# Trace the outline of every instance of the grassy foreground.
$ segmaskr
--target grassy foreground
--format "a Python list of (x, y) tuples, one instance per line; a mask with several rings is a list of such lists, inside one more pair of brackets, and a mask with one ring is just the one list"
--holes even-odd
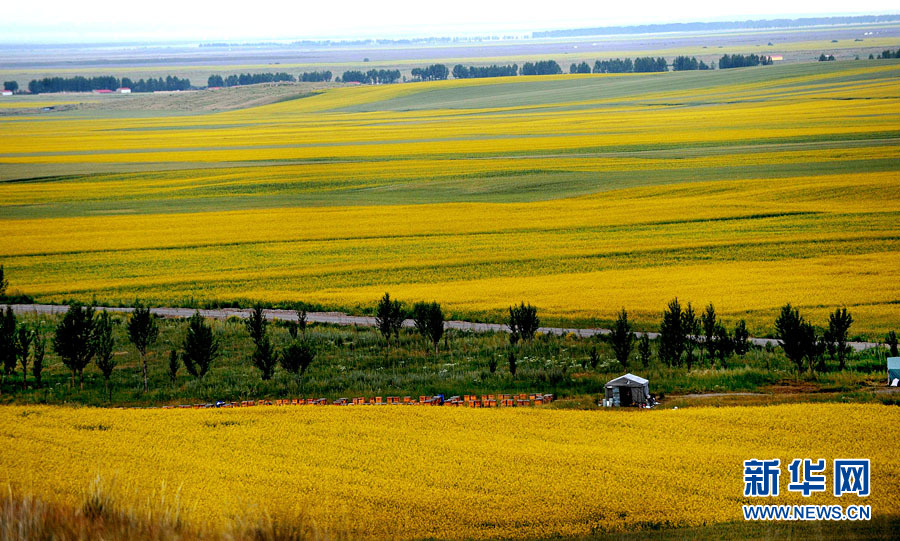
[[(755, 457), (780, 458), (784, 464), (797, 457), (864, 457), (872, 460), (872, 490), (869, 498), (834, 498), (829, 491), (806, 498), (782, 488), (781, 495), (762, 504), (870, 504), (875, 520), (896, 522), (900, 486), (893, 481), (900, 472), (892, 447), (883, 444), (899, 437), (900, 409), (875, 405), (802, 404), (761, 408), (697, 408), (688, 410), (577, 412), (536, 409), (480, 410), (429, 408), (259, 408), (243, 410), (114, 410), (37, 406), (0, 408), (0, 481), (9, 483), (14, 494), (29, 494), (52, 503), (81, 507), (91, 482), (99, 475), (107, 508), (134, 506), (164, 514), (177, 504), (183, 524), (214, 531), (229, 531), (236, 517), (304, 517), (320, 531), (372, 539), (460, 539), (573, 537), (687, 527), (706, 527), (742, 521), (741, 504), (762, 502), (743, 497), (742, 460)], [(757, 526), (731, 526), (736, 531), (767, 531)], [(875, 535), (882, 530), (861, 524), (862, 531)]]

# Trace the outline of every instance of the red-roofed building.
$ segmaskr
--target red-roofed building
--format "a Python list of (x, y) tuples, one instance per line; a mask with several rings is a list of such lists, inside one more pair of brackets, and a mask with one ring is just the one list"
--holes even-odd
[(96, 89), (98, 90), (93, 90), (93, 93), (102, 94), (106, 94), (113, 93), (113, 91), (108, 89)]

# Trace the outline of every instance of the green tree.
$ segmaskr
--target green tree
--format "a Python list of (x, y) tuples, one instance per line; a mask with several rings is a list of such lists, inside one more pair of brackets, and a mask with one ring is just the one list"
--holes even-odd
[(514, 348), (510, 348), (508, 352), (507, 358), (509, 371), (511, 376), (515, 377), (517, 370), (517, 362), (516, 353)]
[(890, 352), (890, 356), (895, 357), (900, 356), (898, 353), (898, 338), (896, 332), (892, 330), (886, 335), (885, 339), (885, 343), (889, 348)]
[(537, 315), (537, 308), (529, 304), (523, 302), (518, 306), (512, 306), (508, 308), (509, 316), (507, 325), (510, 330), (510, 340), (512, 344), (516, 344), (520, 340), (530, 342), (534, 337), (540, 325), (540, 321)]
[(421, 335), (432, 342), (435, 354), (438, 354), (438, 345), (444, 333), (444, 315), (440, 305), (436, 302), (429, 303), (421, 302), (417, 302), (413, 308), (412, 313), (415, 326)]
[(278, 359), (274, 348), (268, 336), (264, 335), (256, 345), (255, 350), (251, 358), (253, 365), (261, 371), (261, 376), (263, 380), (269, 380), (273, 376)]
[(27, 389), (27, 369), (31, 356), (31, 347), (34, 337), (34, 331), (30, 329), (24, 324), (18, 327), (16, 335), (16, 353), (23, 370), (23, 389)]
[(263, 305), (257, 303), (253, 308), (245, 323), (251, 338), (257, 346), (266, 336), (268, 324), (269, 323), (265, 317)]
[(65, 366), (72, 371), (72, 386), (78, 374), (81, 389), (83, 389), (83, 372), (92, 359), (95, 353), (95, 344), (93, 339), (94, 313), (94, 308), (74, 301), (70, 306), (63, 318), (57, 326), (53, 342), (54, 349), (61, 358)]
[(697, 316), (691, 304), (689, 303), (682, 313), (682, 331), (684, 334), (684, 340), (685, 359), (688, 371), (692, 368), (695, 357), (694, 350), (698, 342), (698, 336), (701, 331), (700, 324), (700, 320)]
[(112, 397), (112, 391), (110, 383), (112, 372), (117, 363), (113, 355), (115, 344), (113, 333), (113, 325), (111, 319), (106, 311), (102, 311), (98, 316), (94, 324), (92, 340), (93, 339), (96, 352), (95, 361), (103, 376), (109, 400), (111, 401)]
[(213, 361), (217, 357), (219, 350), (219, 345), (212, 329), (198, 311), (190, 319), (187, 333), (184, 341), (182, 359), (188, 372), (196, 378), (203, 378), (208, 371)]
[(805, 328), (807, 324), (797, 309), (794, 309), (790, 303), (782, 307), (781, 312), (775, 321), (776, 337), (789, 360), (797, 365), (798, 375), (802, 370), (805, 357), (810, 346), (809, 330), (813, 327)]
[(649, 337), (645, 332), (641, 337), (638, 344), (638, 351), (639, 355), (643, 368), (648, 368), (651, 360), (651, 347)]
[(618, 313), (617, 318), (609, 337), (617, 361), (627, 370), (629, 361), (635, 336), (632, 330), (632, 326), (629, 321), (625, 308), (622, 308), (621, 312)]
[(9, 283), (7, 278), (5, 276), (4, 266), (0, 264), (0, 298), (5, 298)]
[(41, 379), (46, 349), (46, 339), (38, 326), (35, 332), (35, 336), (33, 346), (33, 353), (32, 372), (35, 379), (35, 388), (41, 388)]
[(735, 353), (740, 356), (744, 356), (749, 350), (750, 345), (749, 340), (749, 333), (747, 330), (745, 321), (742, 319), (737, 323), (733, 332), (733, 344)]
[(592, 370), (596, 369), (599, 363), (600, 358), (596, 348), (597, 347), (593, 345), (589, 353), (589, 363)]
[(314, 360), (316, 353), (311, 341), (307, 340), (301, 340), (293, 342), (283, 349), (279, 357), (282, 368), (298, 377), (302, 376)]
[(4, 90), (7, 90), (12, 92), (16, 92), (19, 90), (19, 86), (17, 81), (5, 81), (4, 84)]
[(680, 366), (681, 362), (681, 358), (685, 348), (686, 333), (683, 327), (683, 314), (681, 306), (677, 298), (675, 298), (668, 304), (666, 309), (663, 314), (663, 319), (660, 326), (658, 353), (660, 360), (668, 366)]
[(2, 361), (2, 377), (11, 374), (15, 369), (17, 360), (16, 339), (16, 334), (17, 324), (16, 317), (11, 307), (7, 306), (5, 312), (0, 313), (0, 361)]
[(711, 351), (712, 351), (723, 369), (727, 368), (726, 364), (726, 360), (734, 350), (734, 343), (725, 326), (721, 324), (716, 324), (714, 331), (713, 339)]
[(703, 333), (703, 341), (700, 347), (704, 359), (709, 361), (710, 367), (713, 363), (713, 357), (716, 355), (712, 347), (717, 324), (717, 315), (713, 304), (709, 303), (704, 312), (700, 317)]
[(171, 349), (169, 359), (168, 373), (171, 383), (174, 384), (177, 382), (177, 377), (179, 369), (179, 357), (178, 353), (175, 349)]
[(839, 370), (845, 370), (846, 357), (851, 350), (850, 346), (847, 344), (848, 340), (849, 329), (853, 322), (852, 316), (847, 312), (846, 308), (837, 309), (829, 317), (829, 327), (825, 334), (825, 340), (829, 353), (833, 359), (837, 359), (839, 363)]
[(159, 329), (156, 316), (151, 313), (151, 309), (142, 305), (139, 301), (136, 301), (134, 308), (127, 325), (128, 337), (131, 342), (139, 352), (141, 359), (142, 372), (144, 392), (148, 392), (149, 388), (148, 377), (148, 366), (146, 356), (147, 351), (157, 340), (159, 333)]
[(404, 315), (401, 302), (395, 300), (391, 300), (389, 293), (385, 293), (379, 302), (376, 309), (376, 325), (389, 346), (391, 342), (391, 335), (399, 340), (399, 332), (404, 319)]

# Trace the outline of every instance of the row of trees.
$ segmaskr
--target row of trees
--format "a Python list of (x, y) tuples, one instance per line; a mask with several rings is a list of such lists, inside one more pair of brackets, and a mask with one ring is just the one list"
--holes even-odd
[(120, 79), (110, 76), (105, 76), (88, 78), (77, 76), (71, 78), (51, 77), (30, 81), (27, 88), (32, 94), (63, 92), (88, 92), (96, 90), (114, 90), (121, 87), (129, 88), (134, 92), (175, 91), (186, 90), (191, 88), (190, 80), (169, 75), (165, 78), (151, 78), (134, 81), (127, 77)]
[[(73, 387), (77, 378), (83, 390), (83, 373), (93, 360), (103, 377), (111, 399), (110, 377), (118, 364), (113, 353), (117, 343), (113, 333), (114, 321), (106, 311), (98, 312), (91, 306), (73, 302), (57, 326), (51, 340), (53, 348), (72, 375), (71, 380)], [(315, 350), (311, 341), (305, 338), (305, 311), (298, 312), (299, 320), (288, 327), (292, 341), (278, 352), (267, 335), (268, 321), (264, 318), (262, 306), (256, 306), (245, 324), (255, 345), (255, 350), (250, 360), (261, 371), (263, 380), (271, 379), (277, 363), (290, 373), (301, 376), (315, 358)], [(26, 385), (29, 363), (32, 368), (35, 386), (40, 388), (47, 341), (40, 327), (18, 324), (11, 307), (0, 315), (0, 358), (3, 378), (14, 376), (17, 364), (21, 365), (23, 389)], [(205, 376), (219, 354), (219, 342), (212, 328), (198, 312), (190, 318), (180, 354), (175, 348), (170, 351), (168, 370), (169, 379), (174, 383), (182, 363), (189, 374), (198, 379)], [(159, 329), (157, 318), (149, 308), (137, 303), (127, 323), (127, 338), (140, 355), (144, 392), (149, 390), (147, 351), (158, 341)], [(298, 331), (303, 331), (303, 337), (298, 337)]]
[(745, 55), (734, 54), (732, 55), (725, 54), (719, 61), (719, 69), (725, 69), (747, 67), (762, 65), (772, 65), (774, 60), (769, 56), (760, 56), (755, 54)]
[[(846, 359), (851, 350), (848, 344), (849, 329), (854, 320), (845, 308), (835, 310), (829, 317), (828, 328), (820, 334), (814, 325), (799, 314), (799, 310), (788, 304), (783, 307), (775, 322), (776, 334), (788, 359), (795, 363), (799, 373), (807, 364), (810, 371), (825, 371), (825, 354), (838, 361), (840, 371), (845, 368)], [(892, 333), (887, 336), (889, 342), (893, 341), (891, 354), (896, 354), (896, 335)]]
[(210, 75), (207, 81), (207, 87), (228, 87), (277, 82), (296, 82), (297, 78), (290, 74), (285, 72), (279, 72), (277, 73), (257, 73), (253, 74), (249, 73), (235, 74), (229, 75), (224, 78), (220, 75)]
[(698, 61), (695, 57), (679, 56), (673, 60), (672, 67), (674, 71), (708, 70), (712, 68), (702, 60)]
[[(893, 51), (889, 50), (885, 50), (880, 53), (877, 57), (877, 59), (895, 59), (900, 58), (900, 49), (898, 49)], [(871, 59), (874, 57), (870, 54), (869, 58)]]
[(521, 69), (521, 75), (525, 76), (536, 75), (553, 75), (562, 73), (562, 69), (556, 61), (552, 60), (548, 60), (544, 61), (539, 61), (534, 63), (528, 62), (524, 63)]
[(502, 66), (494, 65), (484, 67), (468, 66), (458, 64), (453, 67), (452, 74), (455, 79), (501, 77), (518, 75), (518, 66), (515, 64)]
[(401, 72), (398, 70), (371, 69), (366, 72), (355, 70), (345, 71), (341, 77), (342, 82), (357, 82), (363, 84), (389, 84), (396, 83), (401, 77)]
[(442, 64), (434, 64), (425, 68), (415, 68), (411, 70), (411, 74), (414, 79), (423, 81), (436, 80), (446, 80), (450, 73), (448, 68)]

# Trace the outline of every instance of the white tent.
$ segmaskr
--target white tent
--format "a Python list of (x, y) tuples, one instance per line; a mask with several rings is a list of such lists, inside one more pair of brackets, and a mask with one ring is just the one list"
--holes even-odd
[(889, 386), (900, 386), (900, 357), (889, 357), (887, 359), (888, 381)]
[(650, 397), (649, 388), (649, 381), (633, 374), (629, 373), (612, 380), (605, 384), (605, 397), (609, 404), (613, 406), (624, 406), (641, 405), (647, 403)]

